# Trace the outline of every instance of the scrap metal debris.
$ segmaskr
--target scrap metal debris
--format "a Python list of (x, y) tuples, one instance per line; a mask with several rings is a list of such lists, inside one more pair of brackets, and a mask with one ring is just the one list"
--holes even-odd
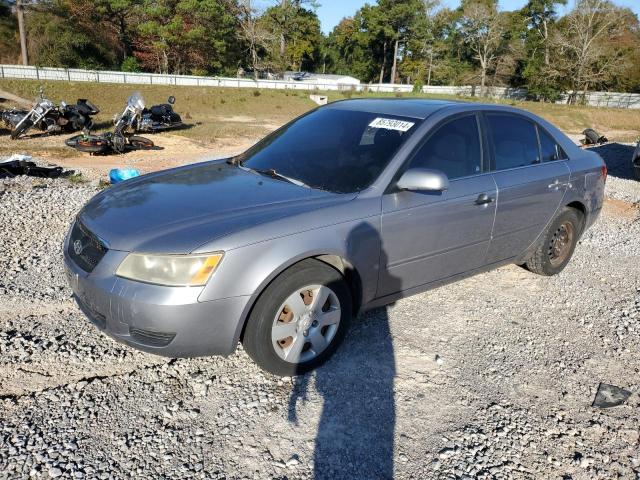
[(593, 407), (604, 408), (609, 408), (621, 405), (627, 401), (631, 394), (631, 392), (616, 386), (602, 383), (601, 382), (592, 405)]
[(608, 142), (608, 138), (600, 134), (591, 128), (587, 128), (582, 132), (585, 138), (581, 140), (581, 145), (599, 145)]
[(57, 166), (47, 167), (42, 167), (31, 161), (31, 157), (23, 155), (15, 155), (4, 161), (0, 161), (0, 178), (11, 178), (22, 175), (43, 178), (65, 178), (75, 174), (73, 170), (65, 170), (61, 167)]

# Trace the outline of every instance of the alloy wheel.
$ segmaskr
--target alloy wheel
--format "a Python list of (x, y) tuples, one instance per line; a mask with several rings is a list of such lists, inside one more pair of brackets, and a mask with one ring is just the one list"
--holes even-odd
[(272, 326), (272, 338), (273, 348), (280, 358), (287, 362), (297, 364), (309, 361), (321, 354), (331, 343), (337, 332), (341, 317), (341, 309), (340, 302), (336, 294), (328, 287), (321, 285), (311, 285), (298, 289), (290, 294), (280, 307), (274, 319)]

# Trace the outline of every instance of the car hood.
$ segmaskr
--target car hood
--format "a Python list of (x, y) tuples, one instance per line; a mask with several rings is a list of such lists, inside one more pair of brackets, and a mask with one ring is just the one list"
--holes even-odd
[(79, 218), (86, 228), (103, 240), (110, 249), (159, 253), (189, 253), (205, 243), (245, 228), (353, 199), (356, 195), (344, 195), (311, 189), (268, 177), (258, 175), (221, 161), (214, 161), (165, 171), (143, 176), (112, 187), (95, 196), (80, 212)]

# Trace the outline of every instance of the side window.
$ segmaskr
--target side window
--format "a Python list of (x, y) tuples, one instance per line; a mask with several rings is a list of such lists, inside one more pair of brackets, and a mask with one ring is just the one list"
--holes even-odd
[(546, 131), (539, 127), (538, 128), (538, 132), (540, 141), (542, 160), (544, 162), (553, 161), (567, 158), (565, 153), (557, 143)]
[(495, 165), (495, 170), (502, 170), (540, 163), (538, 143), (535, 125), (527, 119), (514, 115), (496, 114), (490, 113), (486, 115), (490, 130), (490, 136), (494, 145)]
[(453, 120), (439, 127), (419, 149), (412, 158), (409, 168), (424, 168), (440, 170), (447, 175), (449, 179), (453, 179), (480, 173), (482, 169), (482, 153), (477, 120), (475, 114)]

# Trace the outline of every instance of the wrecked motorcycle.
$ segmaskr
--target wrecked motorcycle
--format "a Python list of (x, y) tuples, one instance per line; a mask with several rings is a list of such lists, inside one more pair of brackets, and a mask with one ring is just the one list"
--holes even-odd
[(99, 113), (99, 109), (86, 99), (78, 99), (76, 105), (69, 105), (63, 102), (58, 106), (44, 96), (41, 90), (39, 98), (31, 110), (12, 109), (2, 112), (2, 121), (11, 131), (11, 139), (15, 139), (27, 133), (29, 129), (34, 128), (46, 133), (71, 132), (84, 129), (89, 130), (94, 125), (91, 117)]
[[(175, 102), (175, 97), (171, 96), (167, 99), (168, 103), (164, 104), (155, 105), (149, 108), (144, 108), (136, 118), (132, 121), (132, 128), (137, 132), (154, 133), (183, 127), (181, 116), (172, 109)], [(121, 114), (114, 116), (114, 125), (120, 121)]]
[(79, 151), (94, 154), (103, 154), (113, 152), (120, 153), (124, 153), (131, 150), (136, 150), (149, 149), (154, 147), (154, 143), (150, 139), (132, 134), (135, 130), (136, 119), (141, 115), (145, 108), (144, 99), (138, 92), (129, 97), (125, 110), (118, 117), (117, 122), (113, 131), (97, 135), (85, 133), (71, 137), (65, 141), (66, 145)]

